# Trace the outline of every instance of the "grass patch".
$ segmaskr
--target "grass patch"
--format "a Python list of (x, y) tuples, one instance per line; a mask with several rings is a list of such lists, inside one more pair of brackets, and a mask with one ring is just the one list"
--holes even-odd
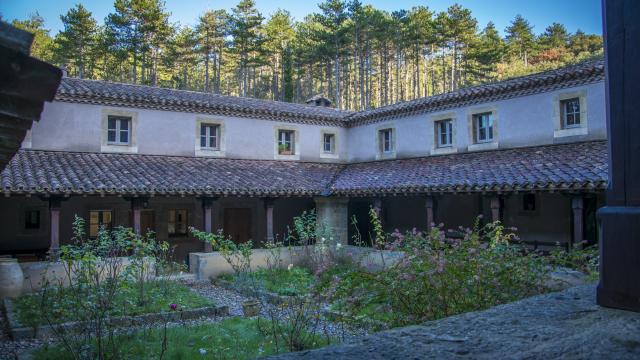
[(227, 281), (233, 282), (235, 286), (252, 288), (259, 287), (269, 292), (284, 296), (292, 296), (303, 295), (309, 293), (314, 281), (313, 275), (305, 268), (294, 267), (289, 270), (284, 268), (270, 269), (259, 269), (248, 274), (248, 276), (226, 274), (219, 277)]
[[(150, 313), (170, 312), (169, 304), (176, 303), (180, 309), (188, 310), (216, 305), (209, 300), (193, 292), (186, 285), (173, 281), (163, 280), (149, 282), (145, 286), (145, 295), (147, 300), (142, 304), (138, 303), (137, 299), (139, 288), (125, 284), (119, 289), (113, 302), (113, 306), (109, 314), (111, 316), (138, 315)], [(78, 303), (87, 300), (71, 293), (71, 289), (65, 288), (44, 297), (38, 294), (24, 295), (13, 301), (18, 321), (24, 326), (34, 326), (47, 324), (47, 317), (56, 324), (70, 321), (79, 321), (82, 311), (78, 311), (83, 305)], [(42, 311), (49, 311), (48, 317)]]
[[(258, 321), (262, 321), (266, 327), (267, 320), (249, 319), (235, 317), (213, 324), (207, 324), (185, 328), (181, 327), (168, 328), (167, 333), (168, 346), (163, 358), (168, 359), (243, 359), (252, 359), (258, 357), (272, 355), (288, 351), (282, 343), (278, 347), (272, 338), (263, 334), (258, 325)], [(158, 329), (146, 332), (139, 332), (133, 335), (117, 337), (116, 342), (119, 354), (110, 354), (109, 358), (158, 359), (161, 352), (162, 330)], [(72, 359), (71, 355), (62, 347), (45, 347), (38, 350), (34, 355), (34, 359)], [(304, 346), (311, 348), (325, 345), (326, 341), (319, 339)], [(200, 348), (207, 352), (203, 356), (200, 352)]]

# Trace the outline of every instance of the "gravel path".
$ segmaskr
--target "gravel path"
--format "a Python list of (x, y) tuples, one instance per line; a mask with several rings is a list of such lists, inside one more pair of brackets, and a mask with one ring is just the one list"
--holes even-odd
[[(231, 316), (243, 316), (242, 303), (250, 298), (235, 291), (214, 285), (209, 281), (190, 281), (185, 283), (202, 296), (210, 299), (218, 305), (225, 305), (229, 306), (229, 312)], [(340, 323), (325, 320), (321, 320), (317, 325), (317, 331), (322, 334), (326, 334), (340, 340), (350, 340), (368, 334), (366, 330), (356, 328), (352, 328)], [(272, 316), (279, 318), (285, 317), (287, 312), (263, 301), (260, 315), (268, 319)]]

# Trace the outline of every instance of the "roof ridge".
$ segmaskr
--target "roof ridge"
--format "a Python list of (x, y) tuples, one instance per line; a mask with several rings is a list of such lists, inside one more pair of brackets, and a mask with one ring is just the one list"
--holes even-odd
[[(89, 79), (74, 77), (65, 77), (62, 81), (70, 80), (84, 82), (94, 82), (103, 83), (121, 86), (127, 86), (150, 89), (159, 89), (174, 92), (189, 93), (209, 96), (227, 99), (245, 99), (251, 101), (267, 102), (272, 103), (297, 106), (308, 108), (316, 108), (318, 107), (302, 103), (283, 101), (279, 100), (263, 99), (259, 98), (235, 95), (230, 95), (218, 94), (204, 91), (184, 89), (180, 89), (160, 86), (122, 82), (100, 79)], [(350, 114), (354, 112), (353, 110), (338, 109), (330, 107), (324, 107), (321, 109), (337, 112)]]

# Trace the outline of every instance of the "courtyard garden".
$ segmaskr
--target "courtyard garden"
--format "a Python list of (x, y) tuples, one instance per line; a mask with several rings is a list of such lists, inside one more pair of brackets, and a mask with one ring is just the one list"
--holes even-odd
[(237, 358), (245, 359), (324, 346), (383, 329), (420, 323), (465, 312), (480, 310), (554, 289), (550, 280), (558, 268), (573, 269), (592, 280), (597, 278), (597, 251), (593, 249), (540, 253), (519, 245), (514, 229), (508, 229), (498, 222), (483, 224), (479, 217), (472, 229), (457, 229), (455, 234), (440, 227), (419, 231), (384, 233), (376, 212), (371, 208), (369, 221), (373, 233), (362, 235), (356, 232), (349, 245), (335, 242), (330, 231), (317, 222), (313, 211), (296, 216), (284, 241), (265, 245), (260, 264), (256, 264), (256, 250), (251, 242), (238, 244), (222, 232), (208, 233), (191, 228), (192, 236), (210, 244), (224, 259), (229, 271), (201, 281), (179, 276), (181, 269), (171, 262), (171, 248), (150, 234), (141, 236), (126, 228), (101, 229), (97, 239), (86, 238), (84, 221), (78, 217), (74, 224), (74, 244), (62, 247), (59, 260), (64, 266), (64, 276), (43, 282), (42, 289), (11, 301), (11, 325), (33, 330), (29, 333), (40, 339), (39, 346), (32, 354), (36, 359), (109, 359), (130, 358), (153, 359)]

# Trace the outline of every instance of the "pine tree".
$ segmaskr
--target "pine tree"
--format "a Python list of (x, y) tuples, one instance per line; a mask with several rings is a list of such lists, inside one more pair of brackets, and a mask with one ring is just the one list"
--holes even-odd
[(214, 92), (219, 94), (220, 88), (220, 74), (223, 52), (225, 45), (225, 37), (229, 32), (229, 16), (225, 10), (216, 10), (214, 11), (208, 11), (199, 18), (199, 22), (196, 27), (196, 31), (198, 35), (198, 40), (199, 52), (204, 59), (205, 69), (204, 91), (210, 91), (210, 71), (212, 65), (213, 67), (214, 77), (213, 81), (214, 85)]
[(290, 49), (291, 44), (295, 36), (295, 32), (293, 28), (293, 21), (289, 12), (279, 9), (272, 15), (266, 23), (264, 28), (265, 38), (265, 48), (268, 52), (271, 59), (269, 63), (272, 73), (271, 98), (275, 100), (284, 100), (285, 96), (285, 86), (284, 75), (287, 70), (285, 67), (285, 55)]
[(329, 51), (333, 56), (333, 84), (328, 84), (333, 85), (335, 93), (334, 98), (337, 108), (342, 109), (341, 95), (341, 59), (346, 53), (344, 46), (346, 39), (347, 29), (344, 25), (348, 18), (347, 13), (347, 6), (345, 2), (341, 0), (327, 0), (317, 6), (321, 9), (321, 14), (316, 14), (316, 18), (319, 23), (323, 25), (324, 29), (322, 36)]
[(520, 15), (517, 15), (511, 23), (511, 25), (505, 29), (507, 43), (511, 51), (524, 61), (525, 66), (528, 66), (529, 61), (529, 57), (534, 49), (535, 43), (535, 37), (532, 31), (533, 28), (527, 20)]
[(72, 65), (75, 69), (74, 73), (78, 78), (85, 78), (85, 69), (89, 66), (95, 64), (95, 53), (97, 28), (97, 24), (91, 13), (83, 5), (79, 4), (60, 17), (65, 29), (57, 34), (55, 39), (56, 49), (59, 56), (61, 56), (65, 64)]
[(240, 96), (247, 96), (249, 92), (250, 68), (254, 65), (260, 62), (261, 49), (263, 42), (263, 37), (259, 30), (264, 19), (260, 13), (255, 7), (255, 2), (252, 0), (241, 0), (239, 4), (233, 9), (232, 20), (231, 33), (233, 37), (233, 46), (232, 51), (238, 58), (238, 68), (239, 90)]

